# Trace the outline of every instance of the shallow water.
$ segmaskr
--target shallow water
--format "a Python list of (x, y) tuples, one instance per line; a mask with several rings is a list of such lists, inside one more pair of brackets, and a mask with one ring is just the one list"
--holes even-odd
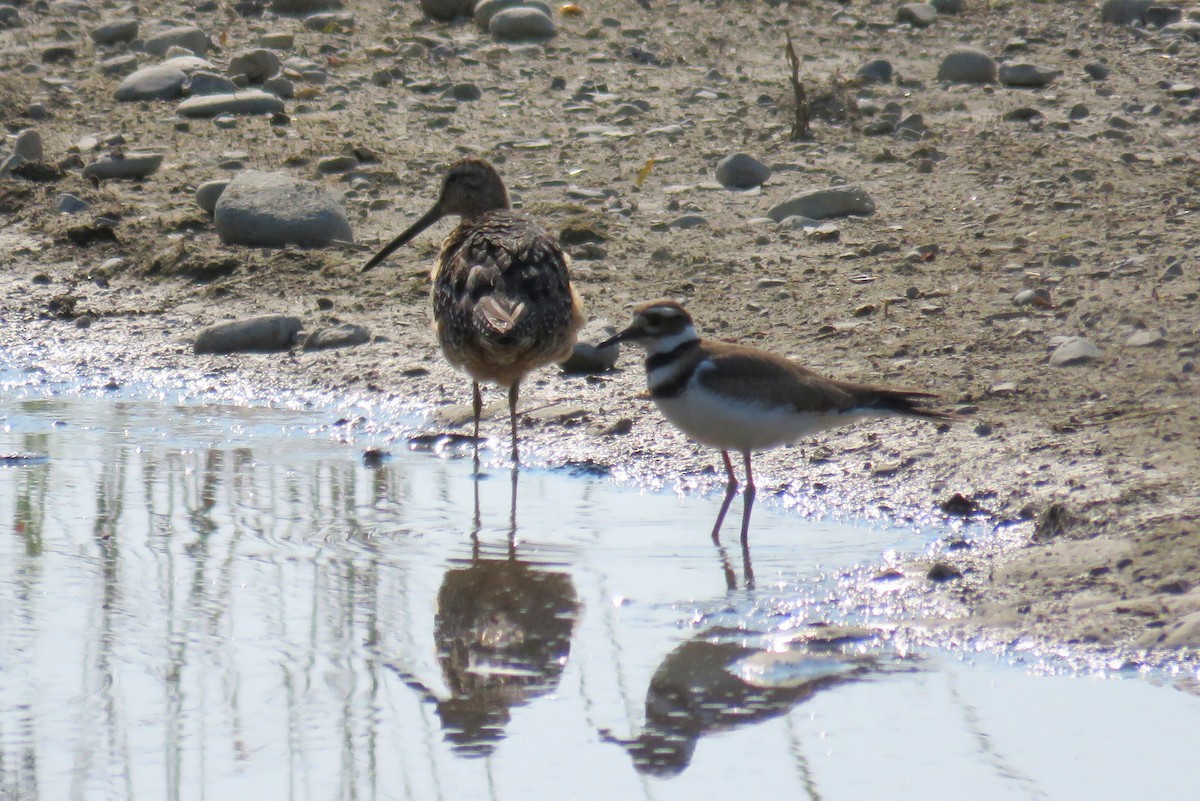
[(995, 659), (919, 648), (884, 632), (832, 636), (814, 622), (875, 623), (888, 604), (839, 604), (837, 576), (888, 551), (916, 553), (941, 532), (814, 521), (761, 503), (752, 530), (753, 588), (735, 538), (739, 503), (725, 526), (729, 548), (717, 550), (707, 536), (720, 499), (638, 491), (605, 478), (568, 471), (524, 470), (516, 487), (503, 467), (472, 479), (470, 460), (401, 449), (377, 466), (363, 464), (364, 436), (329, 412), (86, 398), (68, 391), (57, 397), (23, 393), (1, 404), (0, 454), (43, 454), (0, 468), (0, 792), (5, 799), (741, 798), (754, 791), (799, 798), (1093, 799), (1174, 796), (1200, 785), (1191, 737), (1200, 725), (1200, 701), (1151, 677), (1035, 676)]

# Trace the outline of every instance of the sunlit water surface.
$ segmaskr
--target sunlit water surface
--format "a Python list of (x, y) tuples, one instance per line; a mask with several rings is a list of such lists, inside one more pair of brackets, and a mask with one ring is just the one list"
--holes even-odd
[(0, 470), (0, 790), (5, 799), (648, 799), (798, 798), (825, 799), (1111, 799), (1184, 797), (1200, 786), (1200, 762), (1194, 756), (1200, 701), (1151, 678), (1041, 677), (982, 658), (902, 647), (894, 640), (808, 641), (811, 622), (848, 622), (827, 576), (893, 549), (915, 554), (937, 533), (817, 522), (763, 504), (752, 533), (753, 589), (734, 535), (740, 504), (731, 511), (725, 552), (707, 537), (719, 499), (639, 492), (601, 477), (542, 470), (521, 472), (514, 508), (510, 471), (493, 467), (475, 481), (470, 461), (397, 448), (381, 465), (364, 465), (363, 448), (332, 413), (88, 398), (66, 393), (1, 402), (0, 453), (48, 456), (15, 460)]

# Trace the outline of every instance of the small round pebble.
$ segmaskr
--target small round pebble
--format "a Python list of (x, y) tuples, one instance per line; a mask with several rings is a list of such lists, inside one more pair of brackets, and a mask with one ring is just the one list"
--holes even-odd
[(238, 51), (231, 57), (225, 74), (232, 76), (243, 74), (250, 83), (260, 83), (278, 73), (281, 65), (278, 55), (265, 47)]
[(122, 18), (107, 22), (91, 30), (90, 35), (93, 41), (99, 45), (110, 45), (129, 42), (137, 38), (139, 27), (139, 21), (135, 18)]
[(502, 10), (494, 15), (489, 23), (489, 31), (496, 40), (505, 41), (544, 40), (556, 36), (556, 27), (551, 17), (538, 8), (529, 6), (519, 6)]
[(888, 83), (892, 80), (894, 72), (891, 62), (885, 59), (875, 59), (866, 63), (858, 69), (856, 75), (865, 82)]
[(315, 331), (304, 340), (303, 350), (310, 351), (350, 347), (369, 343), (372, 339), (369, 330), (363, 325), (352, 323), (343, 323), (338, 325), (321, 328)]
[(944, 58), (938, 70), (937, 79), (954, 83), (973, 83), (978, 84), (995, 83), (997, 76), (997, 65), (993, 58), (986, 52), (978, 48), (961, 45)]
[(90, 205), (88, 202), (71, 193), (61, 193), (55, 199), (55, 207), (60, 213), (69, 214), (79, 213), (88, 209)]
[(234, 93), (239, 88), (232, 80), (221, 74), (205, 70), (198, 70), (191, 75), (187, 88), (191, 95), (214, 95)]
[(341, 155), (337, 156), (329, 156), (320, 158), (317, 163), (317, 172), (323, 174), (332, 174), (348, 172), (358, 168), (360, 164), (358, 159), (350, 155)]
[(1076, 336), (1064, 337), (1051, 354), (1049, 361), (1050, 366), (1060, 367), (1083, 364), (1096, 360), (1103, 355), (1102, 351), (1085, 338)]
[(188, 78), (184, 71), (173, 66), (162, 64), (139, 69), (125, 77), (117, 87), (114, 94), (117, 101), (130, 102), (148, 100), (160, 100), (173, 99), (181, 95)]
[(745, 153), (737, 153), (725, 157), (718, 164), (715, 171), (716, 180), (723, 186), (730, 189), (748, 189), (760, 186), (770, 178), (772, 171), (767, 165), (755, 158)]
[(1100, 6), (1100, 17), (1103, 22), (1120, 25), (1131, 25), (1142, 22), (1147, 10), (1154, 4), (1154, 0), (1105, 0)]
[(209, 44), (209, 38), (200, 28), (193, 26), (179, 26), (161, 31), (148, 37), (143, 44), (145, 51), (157, 56), (166, 56), (172, 47), (178, 47), (183, 48), (198, 56), (203, 57), (207, 52)]
[(22, 129), (16, 136), (13, 148), (13, 152), (29, 162), (38, 163), (44, 160), (44, 148), (42, 138), (39, 132), (35, 129)]
[(214, 213), (217, 202), (229, 183), (228, 179), (217, 179), (204, 182), (197, 187), (194, 197), (197, 205), (209, 215)]
[(474, 10), (475, 0), (420, 0), (420, 8), (429, 18), (440, 21), (448, 21), (456, 18), (471, 16)]
[(83, 171), (83, 177), (100, 180), (111, 179), (121, 179), (138, 180), (148, 177), (158, 170), (164, 158), (162, 154), (154, 153), (132, 153), (107, 155), (87, 165)]
[(930, 4), (924, 3), (907, 3), (902, 5), (897, 9), (896, 18), (897, 22), (910, 25), (917, 28), (922, 28), (930, 26), (936, 21), (938, 10)]
[(1054, 70), (1050, 69), (1028, 62), (1010, 62), (1002, 64), (999, 68), (998, 76), (1001, 83), (1008, 86), (1034, 88), (1045, 86), (1054, 80), (1058, 73)]

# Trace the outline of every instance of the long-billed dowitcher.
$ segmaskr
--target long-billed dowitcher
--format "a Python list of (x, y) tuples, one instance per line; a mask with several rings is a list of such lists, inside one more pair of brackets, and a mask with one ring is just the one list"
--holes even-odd
[(671, 423), (699, 443), (720, 449), (728, 478), (726, 497), (712, 533), (717, 542), (721, 524), (738, 485), (729, 451), (741, 452), (747, 474), (741, 537), (746, 542), (750, 512), (756, 490), (751, 469), (751, 453), (796, 441), (801, 437), (869, 417), (900, 415), (938, 420), (952, 419), (951, 415), (917, 406), (918, 401), (936, 396), (926, 392), (861, 384), (826, 378), (784, 357), (747, 346), (701, 339), (688, 312), (676, 301), (660, 300), (637, 306), (630, 326), (597, 347), (627, 340), (642, 345), (648, 353), (645, 363), (650, 393), (658, 408)]
[(478, 443), (482, 399), (480, 382), (489, 382), (508, 388), (513, 461), (519, 461), (516, 415), (520, 381), (535, 368), (559, 361), (569, 355), (583, 321), (579, 300), (570, 282), (568, 259), (553, 236), (527, 217), (512, 210), (507, 189), (495, 169), (485, 160), (470, 158), (452, 163), (445, 177), (439, 198), (430, 210), (376, 254), (362, 268), (365, 273), (444, 216), (459, 215), (460, 222), (444, 241), (432, 271), (432, 297), (435, 332), (447, 360), (472, 377), (475, 438)]

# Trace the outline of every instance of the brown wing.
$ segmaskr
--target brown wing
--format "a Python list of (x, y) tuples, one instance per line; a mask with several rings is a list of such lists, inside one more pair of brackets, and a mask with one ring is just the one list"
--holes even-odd
[(712, 357), (718, 369), (700, 372), (699, 382), (714, 391), (755, 399), (768, 407), (787, 407), (801, 413), (843, 412), (855, 409), (869, 409), (930, 418), (949, 419), (950, 415), (917, 407), (918, 399), (937, 397), (931, 393), (913, 390), (895, 389), (830, 379), (781, 356), (744, 346), (717, 343), (712, 346)]
[(748, 347), (714, 343), (711, 355), (717, 369), (703, 370), (697, 375), (700, 383), (713, 391), (754, 400), (768, 407), (788, 407), (800, 412), (840, 411), (852, 408), (856, 405), (854, 396), (833, 382), (783, 357)]

